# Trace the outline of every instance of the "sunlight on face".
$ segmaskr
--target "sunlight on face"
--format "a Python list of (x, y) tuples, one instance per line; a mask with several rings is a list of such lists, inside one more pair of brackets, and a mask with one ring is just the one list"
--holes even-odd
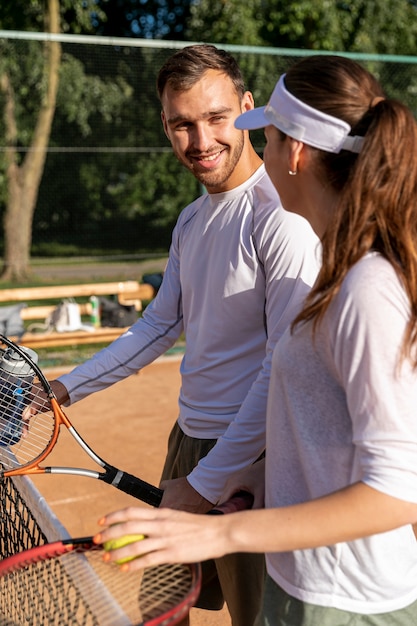
[(290, 157), (289, 159), (292, 138), (283, 135), (274, 125), (270, 125), (265, 128), (266, 145), (264, 152), (264, 160), (266, 170), (274, 186), (277, 190), (284, 208), (288, 211), (296, 213), (305, 217), (305, 205), (302, 194), (300, 193), (299, 176), (289, 176)]
[(265, 128), (266, 145), (264, 151), (264, 160), (266, 170), (272, 182), (280, 195), (282, 201), (285, 194), (286, 180), (288, 176), (288, 163), (285, 162), (284, 157), (284, 142), (277, 128), (272, 125), (270, 125)]
[(165, 88), (162, 98), (163, 111), (162, 116), (165, 131), (171, 143), (173, 151), (180, 162), (212, 193), (225, 191), (235, 186), (233, 174), (244, 150), (244, 133), (234, 127), (234, 121), (242, 110), (242, 105), (230, 78), (218, 71), (208, 70), (192, 88), (186, 91), (173, 91), (169, 85)]

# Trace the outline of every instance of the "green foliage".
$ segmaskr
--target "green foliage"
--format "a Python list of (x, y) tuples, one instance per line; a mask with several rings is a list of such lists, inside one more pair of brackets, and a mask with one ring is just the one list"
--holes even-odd
[[(2, 39), (0, 43), (0, 75), (7, 74), (9, 78), (14, 95), (14, 112), (17, 123), (17, 140), (20, 145), (28, 145), (31, 139), (34, 125), (34, 118), (41, 105), (46, 87), (42, 61), (42, 44), (36, 41), (27, 42), (26, 48), (27, 52), (24, 56), (17, 55), (15, 46), (12, 41)], [(4, 136), (4, 116), (0, 116), (0, 133)], [(5, 105), (5, 97), (0, 90), (0, 103), (2, 110)]]
[(198, 184), (195, 178), (177, 162), (176, 158), (169, 152), (150, 154), (137, 160), (134, 170), (125, 182), (108, 187), (109, 192), (117, 206), (123, 207), (120, 213), (129, 219), (139, 218), (151, 230), (172, 228), (182, 208), (194, 200), (200, 192)]
[[(81, 159), (76, 155), (66, 154), (58, 156), (47, 162), (44, 180), (41, 185), (36, 222), (34, 226), (34, 243), (33, 252), (45, 256), (49, 247), (56, 250), (56, 240), (66, 244), (77, 241), (84, 254), (101, 253), (108, 251), (168, 250), (172, 229), (181, 209), (193, 200), (200, 192), (197, 182), (191, 174), (182, 167), (170, 151), (160, 153), (127, 155), (100, 154)], [(61, 203), (52, 205), (49, 200), (56, 193), (61, 199)]]
[[(47, 30), (45, 0), (13, 0), (13, 2), (0, 2), (0, 29), (5, 30), (35, 31), (40, 32)], [(96, 0), (60, 0), (61, 26), (62, 32), (83, 33), (92, 33), (94, 29), (92, 18), (93, 14), (98, 19), (106, 20), (106, 16)]]
[(186, 31), (186, 38), (190, 40), (204, 41), (213, 43), (228, 44), (236, 44), (252, 46), (263, 44), (259, 29), (259, 21), (262, 17), (261, 10), (262, 0), (247, 0), (243, 3), (235, 0), (228, 1), (220, 0), (200, 0), (191, 4), (191, 14)]
[(417, 17), (415, 7), (407, 0), (397, 0), (394, 4), (385, 0), (348, 0), (294, 0), (287, 2), (280, 0), (267, 0), (262, 3), (263, 23), (260, 30), (264, 43), (282, 47), (293, 47), (314, 50), (343, 51), (385, 54), (415, 54), (415, 45), (417, 30)]
[(54, 258), (63, 257), (67, 258), (80, 256), (81, 252), (79, 246), (75, 244), (62, 244), (62, 243), (47, 241), (49, 242), (39, 243), (34, 245), (32, 249), (32, 254), (36, 256), (48, 258)]
[(186, 35), (188, 39), (227, 44), (254, 45), (265, 45), (283, 48), (296, 48), (312, 50), (341, 51), (412, 55), (416, 53), (417, 18), (416, 3), (408, 0), (397, 0), (393, 3), (386, 0), (296, 0), (247, 0), (243, 3), (239, 0), (197, 0), (191, 4), (191, 16), (187, 24)]
[(64, 114), (68, 123), (75, 122), (84, 137), (92, 133), (90, 121), (93, 116), (100, 115), (107, 123), (115, 120), (124, 106), (131, 106), (132, 87), (120, 76), (116, 76), (111, 79), (103, 79), (96, 75), (88, 75), (82, 62), (69, 54), (64, 54), (61, 66), (60, 87), (58, 93), (57, 103), (60, 113)]
[[(198, 183), (175, 159), (163, 131), (155, 85), (158, 68), (173, 51), (167, 48), (152, 49), (123, 46), (90, 46), (65, 42), (61, 45), (63, 50), (57, 105), (43, 179), (41, 183), (33, 227), (33, 254), (62, 253), (69, 257), (76, 253), (168, 249), (172, 228), (180, 211), (201, 192)], [(411, 55), (416, 54), (417, 14), (415, 3), (407, 0), (348, 0), (211, 0), (60, 0), (62, 32), (71, 33), (170, 38), (249, 47), (245, 52), (236, 52), (248, 87), (253, 93), (257, 104), (265, 104), (277, 78), (297, 58), (290, 55), (257, 54), (248, 46), (302, 49), (309, 51), (340, 51)], [(15, 95), (19, 164), (31, 142), (35, 120), (45, 93), (43, 43), (2, 39), (0, 43), (0, 77), (5, 71), (10, 77)], [(367, 64), (380, 78), (388, 94), (404, 100), (417, 111), (417, 67), (378, 62)], [(15, 0), (0, 3), (0, 29), (40, 31), (45, 29), (43, 0)], [(0, 219), (6, 202), (4, 153), (0, 151)], [(253, 136), (256, 148), (262, 149), (264, 138), (262, 131)], [(0, 137), (4, 137), (4, 119), (0, 114)], [(5, 100), (0, 91), (0, 112)]]

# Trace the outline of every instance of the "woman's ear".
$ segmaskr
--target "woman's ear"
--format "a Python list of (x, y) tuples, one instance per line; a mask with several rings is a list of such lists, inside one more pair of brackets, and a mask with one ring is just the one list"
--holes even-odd
[(287, 139), (289, 143), (289, 171), (294, 172), (298, 172), (303, 162), (304, 153), (305, 153), (304, 147), (304, 143), (287, 136)]

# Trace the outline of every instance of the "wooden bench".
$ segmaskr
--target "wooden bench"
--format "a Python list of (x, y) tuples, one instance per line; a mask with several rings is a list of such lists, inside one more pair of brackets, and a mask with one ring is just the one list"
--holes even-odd
[[(22, 303), (28, 304), (21, 311), (21, 317), (25, 322), (37, 320), (44, 322), (60, 301), (67, 298), (75, 299), (82, 298), (82, 302), (78, 303), (81, 315), (92, 315), (92, 303), (87, 300), (93, 296), (116, 296), (120, 304), (127, 305), (134, 305), (138, 312), (142, 310), (142, 301), (149, 301), (154, 297), (155, 292), (152, 286), (147, 284), (142, 284), (137, 281), (130, 280), (118, 282), (36, 287), (0, 289), (0, 306)], [(91, 331), (81, 330), (65, 332), (30, 332), (26, 331), (20, 339), (20, 344), (33, 348), (42, 348), (83, 344), (111, 342), (123, 333), (128, 328), (98, 327)], [(45, 300), (45, 304), (38, 303)], [(36, 304), (30, 305), (30, 301)]]

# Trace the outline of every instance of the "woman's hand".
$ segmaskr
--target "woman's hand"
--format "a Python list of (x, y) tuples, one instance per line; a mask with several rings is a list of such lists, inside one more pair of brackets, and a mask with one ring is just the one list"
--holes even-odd
[(106, 553), (104, 560), (109, 561), (118, 561), (132, 556), (136, 559), (120, 566), (125, 570), (134, 570), (165, 563), (191, 563), (221, 556), (230, 551), (228, 544), (229, 533), (227, 529), (230, 522), (237, 514), (218, 516), (198, 515), (166, 508), (152, 509), (137, 507), (130, 507), (108, 515), (98, 523), (106, 528), (95, 537), (94, 541), (99, 544), (112, 540), (120, 540), (127, 535), (144, 535), (143, 539)]

